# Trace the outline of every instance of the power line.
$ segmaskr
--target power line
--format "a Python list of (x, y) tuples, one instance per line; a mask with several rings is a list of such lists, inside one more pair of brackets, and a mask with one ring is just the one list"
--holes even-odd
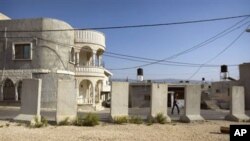
[[(244, 23), (237, 27), (233, 29), (232, 28), (239, 24), (241, 22), (245, 20), (246, 18), (238, 22), (232, 26), (219, 33), (212, 37), (188, 49), (173, 55), (164, 59), (158, 60), (153, 62), (140, 65), (129, 67), (120, 68), (110, 69), (111, 70), (124, 70), (133, 69), (141, 67), (149, 66), (150, 65), (157, 64), (161, 62), (162, 62), (175, 58), (179, 56), (190, 52), (195, 50), (196, 49), (203, 47), (203, 46), (208, 44), (228, 34), (237, 29), (238, 29), (246, 24), (250, 22), (250, 21)], [(233, 30), (230, 30), (231, 29)], [(231, 31), (228, 31), (229, 30)]]
[[(155, 63), (163, 65), (174, 66), (179, 66), (194, 67), (198, 67), (203, 64), (197, 64), (191, 63), (179, 62), (163, 60), (158, 60), (150, 58), (140, 57), (128, 55), (116, 53), (110, 52), (105, 52), (104, 56), (106, 56), (121, 59), (126, 60), (139, 62), (143, 62), (149, 64), (155, 64)], [(209, 43), (230, 33), (244, 25), (249, 22), (247, 22), (241, 25), (236, 28), (232, 29), (235, 26), (241, 22), (248, 18), (248, 17), (238, 22), (232, 26), (221, 32), (215, 36), (214, 36), (203, 42), (193, 47), (182, 52), (172, 56), (172, 58), (179, 56), (194, 50), (195, 49), (199, 48), (205, 45), (204, 43), (208, 44)], [(36, 37), (6, 37), (9, 38), (32, 38), (41, 40), (53, 43), (59, 45), (65, 46), (70, 48), (73, 47), (82, 47), (80, 46), (79, 46), (67, 44), (62, 43), (45, 39)], [(204, 65), (204, 67), (217, 67), (221, 65), (211, 65), (207, 64), (209, 65)], [(232, 64), (228, 66), (236, 66), (239, 64)], [(89, 51), (88, 49), (82, 48), (84, 50)], [(112, 70), (121, 70), (119, 69), (109, 69)], [(159, 63), (161, 62), (168, 62), (166, 63)], [(105, 55), (107, 54), (113, 54), (111, 55)], [(208, 42), (206, 42), (210, 40), (212, 41)], [(113, 55), (118, 55), (116, 56), (111, 56)], [(138, 66), (134, 67), (132, 68), (138, 68), (136, 67)], [(135, 57), (137, 59), (134, 59)], [(96, 51), (98, 50), (93, 50)], [(133, 59), (131, 59), (132, 57)], [(233, 30), (230, 30), (231, 29)], [(229, 30), (231, 31), (228, 31)], [(218, 36), (219, 35), (221, 36)], [(215, 38), (216, 37), (218, 38)], [(214, 40), (211, 40), (212, 39)], [(120, 57), (121, 56), (123, 57)], [(125, 57), (127, 58), (124, 58)], [(141, 60), (138, 60), (139, 59)], [(123, 68), (122, 69), (123, 71)]]
[[(232, 16), (228, 17), (216, 18), (209, 19), (197, 20), (183, 21), (179, 22), (161, 23), (153, 24), (149, 24), (131, 25), (118, 26), (102, 27), (97, 27), (85, 28), (67, 29), (63, 29), (45, 30), (10, 30), (6, 32), (46, 32), (63, 31), (67, 31), (84, 30), (102, 30), (119, 29), (134, 28), (151, 27), (163, 26), (178, 25), (186, 24), (199, 23), (208, 22), (217, 21), (233, 19), (239, 18), (248, 17), (250, 16), (250, 14), (248, 14), (246, 15)], [(0, 32), (4, 32), (5, 31), (0, 31)]]
[[(187, 67), (200, 67), (201, 64), (185, 63), (180, 62), (166, 61), (169, 63), (161, 62), (157, 64), (161, 65), (172, 66)], [(130, 61), (138, 62), (151, 63), (152, 61), (139, 60), (130, 58), (128, 58), (117, 56), (110, 55), (104, 54), (104, 56), (113, 58), (125, 60)], [(206, 65), (203, 67), (218, 67), (221, 65)], [(227, 65), (230, 66), (238, 66), (238, 64), (229, 64), (231, 65)], [(107, 69), (112, 70), (114, 69), (110, 69), (109, 68)], [(151, 59), (146, 59), (149, 60), (153, 60)], [(154, 59), (153, 59), (154, 61), (156, 60)]]
[[(140, 62), (152, 63), (148, 61), (158, 61), (160, 60), (155, 59), (142, 57), (134, 56), (123, 54), (111, 52), (107, 52), (106, 50), (103, 55), (108, 57), (120, 59), (131, 61)], [(185, 62), (169, 61), (168, 61), (163, 61), (168, 63), (162, 64), (164, 63), (158, 63), (158, 64), (174, 66), (183, 66), (194, 67), (198, 67), (202, 64), (189, 63)], [(79, 46), (78, 46), (67, 44), (62, 43), (54, 41), (41, 38), (33, 37), (6, 37), (9, 38), (32, 38), (41, 40), (53, 43), (59, 45), (60, 45), (71, 48), (72, 47), (81, 47)], [(203, 67), (217, 67), (221, 65), (215, 64), (207, 64), (207, 65)], [(238, 66), (238, 64), (228, 64), (228, 66)], [(89, 51), (89, 49), (82, 48), (82, 50)], [(132, 58), (137, 58), (135, 59), (130, 59)], [(6, 38), (4, 37), (0, 37), (1, 38)], [(108, 55), (108, 54), (112, 54), (113, 55)], [(138, 60), (138, 59), (142, 59), (142, 60)], [(98, 50), (93, 50), (96, 51)], [(113, 56), (116, 55), (118, 56)], [(119, 57), (122, 56), (124, 57)], [(144, 61), (142, 61), (143, 59)], [(145, 61), (146, 59), (147, 61)]]
[(245, 32), (246, 31), (244, 31), (240, 33), (232, 42), (221, 51), (213, 57), (201, 65), (188, 79), (189, 80), (193, 78), (201, 69), (203, 66), (204, 65), (212, 61), (218, 57), (231, 47)]
[[(146, 62), (148, 66), (149, 65), (157, 63), (158, 64), (174, 66), (181, 66), (194, 67), (198, 67), (203, 64), (197, 64), (180, 62), (168, 61), (166, 60), (169, 59), (174, 58), (194, 50), (203, 46), (228, 34), (239, 28), (249, 22), (249, 21), (241, 25), (236, 28), (232, 29), (234, 27), (240, 23), (248, 18), (249, 17), (246, 17), (232, 26), (223, 31), (216, 35), (201, 43), (180, 53), (174, 55), (163, 60), (158, 60), (149, 58), (133, 56), (129, 55), (121, 54), (110, 52), (106, 52), (106, 53), (114, 55), (118, 55), (118, 58), (117, 56), (105, 55), (106, 56), (127, 60), (141, 62)], [(37, 38), (37, 39), (45, 41), (54, 43), (55, 44), (70, 47), (68, 48), (75, 47), (81, 47), (79, 46), (66, 44), (58, 42), (45, 39), (41, 38), (33, 37), (6, 37), (9, 38)], [(219, 65), (203, 65), (203, 67), (217, 67), (221, 65)], [(237, 66), (237, 64), (233, 65), (230, 66)], [(161, 62), (168, 62), (166, 63), (159, 63)], [(110, 69), (113, 70), (119, 70), (117, 69)], [(143, 61), (141, 60), (137, 60), (139, 59), (143, 59)], [(138, 66), (134, 67), (133, 68), (137, 68)], [(135, 59), (130, 59), (132, 58), (137, 58)], [(88, 51), (90, 50), (85, 49)], [(133, 69), (132, 68), (128, 68), (131, 69)], [(119, 57), (122, 56), (124, 57)], [(82, 49), (84, 49), (83, 47)], [(230, 30), (231, 29), (233, 30)], [(231, 31), (228, 31), (229, 30)], [(127, 58), (124, 58), (125, 57)], [(148, 61), (145, 61), (146, 60)]]

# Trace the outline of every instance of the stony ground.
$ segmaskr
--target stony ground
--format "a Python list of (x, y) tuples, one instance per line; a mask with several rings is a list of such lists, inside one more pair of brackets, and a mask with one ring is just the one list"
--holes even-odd
[(149, 126), (144, 124), (142, 125), (129, 124), (123, 125), (116, 125), (108, 123), (101, 123), (100, 125), (93, 127), (87, 127), (65, 126), (55, 126), (49, 125), (48, 127), (38, 128), (30, 128), (20, 124), (12, 122), (0, 120), (0, 141), (48, 141), (111, 141), (173, 141), (229, 141), (229, 134), (220, 134), (220, 126), (228, 126), (231, 124), (238, 124), (234, 122), (222, 121), (207, 121), (200, 123), (186, 123), (174, 122), (170, 124), (161, 125), (159, 124), (154, 124)]

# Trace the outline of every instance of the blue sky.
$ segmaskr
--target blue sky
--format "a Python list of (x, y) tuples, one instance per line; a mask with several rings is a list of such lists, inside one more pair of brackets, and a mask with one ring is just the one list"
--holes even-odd
[[(13, 19), (43, 17), (47, 17), (54, 18), (66, 21), (71, 25), (76, 28), (100, 27), (113, 26), (162, 23), (163, 23), (226, 17), (250, 14), (250, 0), (170, 0), (80, 0), (0, 0), (0, 11)], [(106, 34), (106, 51), (157, 59), (162, 59), (189, 48), (213, 36), (241, 20), (242, 19), (232, 19), (230, 20), (191, 24), (154, 27), (126, 29), (104, 30), (100, 30)], [(188, 62), (193, 63), (203, 63), (210, 59), (227, 46), (248, 26), (246, 25), (206, 46), (194, 51), (174, 59), (172, 61)], [(224, 53), (209, 64), (240, 64), (244, 62), (250, 62), (250, 33), (244, 33), (238, 41)], [(152, 65), (144, 68), (145, 79), (151, 79), (174, 78), (187, 80), (198, 68), (165, 66), (161, 65)], [(139, 65), (143, 63), (122, 60), (111, 58), (104, 56), (105, 64), (107, 68), (119, 68)], [(203, 76), (208, 80), (219, 80), (219, 68), (202, 68), (198, 74), (192, 78), (200, 81)], [(136, 69), (131, 70), (113, 71), (114, 78), (136, 78)], [(232, 77), (238, 78), (238, 67), (230, 67), (229, 72)], [(250, 21), (249, 17), (246, 21)]]

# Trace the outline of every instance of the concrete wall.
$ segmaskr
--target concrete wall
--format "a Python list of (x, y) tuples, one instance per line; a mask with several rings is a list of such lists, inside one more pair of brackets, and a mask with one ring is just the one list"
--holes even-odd
[(40, 117), (40, 108), (41, 96), (41, 92), (42, 80), (40, 79), (24, 79), (22, 85), (21, 105), (21, 107), (20, 114), (14, 119), (19, 120), (24, 120), (31, 121), (36, 115), (39, 119)]
[(152, 117), (156, 117), (157, 114), (162, 113), (166, 118), (167, 116), (167, 121), (170, 121), (170, 119), (167, 114), (167, 110), (168, 94), (168, 85), (166, 84), (160, 84), (152, 83), (151, 86), (151, 99), (150, 116)]
[(230, 114), (225, 117), (227, 120), (238, 121), (242, 121), (246, 120), (245, 121), (249, 120), (249, 116), (248, 118), (245, 114), (245, 96), (244, 87), (240, 86), (232, 86), (230, 89), (230, 101), (231, 99), (230, 106)]
[(218, 82), (213, 82), (211, 88), (211, 95), (210, 95), (212, 100), (216, 100), (217, 102), (217, 104), (220, 108), (225, 109), (229, 109), (230, 101), (230, 87), (240, 85), (240, 82), (238, 81), (220, 81)]
[(151, 91), (151, 84), (149, 83), (144, 84), (142, 83), (133, 83), (131, 84), (130, 82), (129, 89), (129, 106), (132, 107), (150, 107)]
[(58, 88), (58, 80), (74, 80), (74, 76), (62, 74), (53, 73), (50, 73), (46, 74), (33, 74), (33, 78), (41, 78), (43, 81), (42, 89), (41, 102), (41, 107), (44, 108), (51, 108), (56, 109), (57, 94)]
[(245, 104), (246, 109), (248, 109), (249, 111), (250, 107), (250, 63), (245, 63), (240, 65), (239, 64), (240, 76), (240, 80), (242, 85), (244, 86), (245, 90), (245, 102), (246, 106)]
[(189, 122), (199, 120), (203, 120), (203, 119), (200, 114), (201, 95), (201, 86), (199, 85), (186, 85), (185, 88), (185, 100), (184, 115), (181, 116), (180, 120), (185, 122)]
[(128, 106), (129, 88), (129, 83), (127, 82), (112, 82), (111, 85), (111, 117), (113, 118), (117, 116), (128, 116)]
[(73, 120), (76, 118), (77, 114), (77, 109), (76, 88), (74, 80), (58, 80), (57, 95), (57, 102), (56, 119), (57, 123), (66, 119), (67, 118), (69, 118), (69, 120)]

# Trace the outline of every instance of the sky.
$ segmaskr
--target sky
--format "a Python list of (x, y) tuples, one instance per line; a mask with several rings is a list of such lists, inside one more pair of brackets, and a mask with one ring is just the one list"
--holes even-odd
[[(0, 12), (14, 19), (45, 17), (60, 19), (68, 23), (75, 28), (107, 27), (114, 26), (149, 24), (166, 23), (227, 17), (250, 14), (250, 0), (169, 0), (78, 0), (0, 0)], [(233, 25), (244, 18), (234, 19), (219, 21), (189, 24), (165, 26), (136, 28), (101, 30), (106, 36), (106, 51), (111, 52), (161, 60), (175, 54), (190, 48), (212, 37)], [(245, 62), (250, 62), (250, 33), (244, 32), (250, 22), (230, 33), (209, 44), (189, 53), (183, 55), (173, 59), (170, 61), (174, 61), (203, 64), (215, 56), (225, 48), (243, 32), (242, 36), (229, 48), (223, 53), (209, 63), (218, 65), (227, 64), (241, 64)], [(172, 78), (177, 79), (188, 80), (193, 73), (197, 70), (197, 67), (181, 67), (155, 64), (149, 66), (143, 67), (145, 79), (167, 79)], [(105, 67), (109, 69), (116, 69), (137, 66), (145, 63), (118, 59), (104, 56)], [(191, 79), (200, 80), (204, 77), (209, 81), (219, 81), (220, 67), (204, 67)], [(136, 69), (131, 69), (127, 70), (110, 70), (113, 74), (113, 78), (136, 79)], [(229, 68), (229, 75), (237, 79), (239, 77), (238, 66)], [(250, 17), (241, 22), (243, 23), (250, 21)]]

